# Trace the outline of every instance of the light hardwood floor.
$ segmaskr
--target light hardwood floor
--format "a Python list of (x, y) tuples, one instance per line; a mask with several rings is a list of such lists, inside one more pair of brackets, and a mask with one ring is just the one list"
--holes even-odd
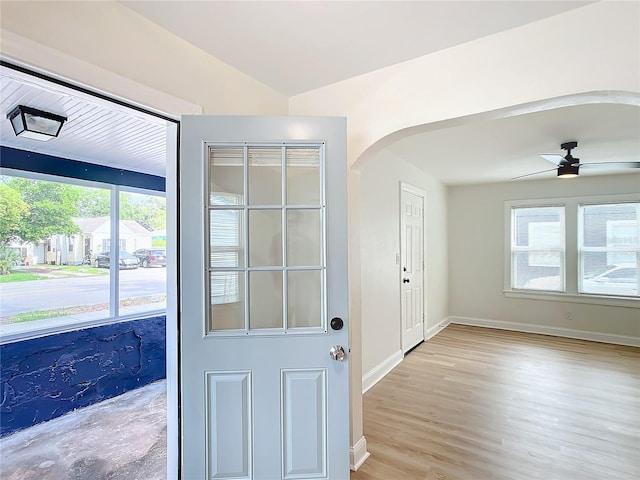
[(439, 334), (410, 353), (403, 362), (364, 395), (364, 433), (371, 456), (358, 471), (351, 473), (351, 480), (640, 480), (640, 349), (546, 336), (455, 325), (450, 325)]

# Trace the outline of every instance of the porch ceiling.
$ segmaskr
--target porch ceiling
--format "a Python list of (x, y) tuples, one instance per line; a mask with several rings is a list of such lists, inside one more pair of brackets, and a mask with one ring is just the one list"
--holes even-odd
[[(164, 177), (166, 165), (166, 130), (167, 122), (159, 118), (32, 76), (1, 66), (0, 71), (0, 85), (2, 94), (0, 98), (0, 145), (89, 163), (109, 166), (118, 169), (125, 169)], [(59, 137), (45, 142), (15, 137), (10, 121), (5, 117), (16, 105), (24, 105), (67, 117)]]

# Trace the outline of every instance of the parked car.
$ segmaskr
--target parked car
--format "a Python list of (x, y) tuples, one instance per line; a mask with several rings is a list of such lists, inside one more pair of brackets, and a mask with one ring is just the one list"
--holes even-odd
[(613, 265), (605, 271), (590, 278), (584, 279), (582, 285), (582, 292), (587, 293), (603, 294), (623, 296), (638, 296), (638, 268), (632, 264), (622, 264), (620, 265)]
[[(638, 268), (633, 264), (622, 264), (620, 265), (609, 265), (605, 271), (588, 276), (582, 280), (581, 286), (578, 293), (585, 294), (623, 296), (638, 297)], [(559, 276), (550, 277), (540, 277), (529, 280), (525, 285), (524, 289), (551, 291), (562, 291)]]
[[(124, 251), (120, 251), (119, 256), (119, 269), (134, 269), (138, 268), (139, 262), (137, 257), (128, 252)], [(97, 269), (103, 267), (110, 268), (110, 251), (106, 251), (97, 254), (94, 260), (94, 265)]]
[(146, 268), (147, 267), (155, 266), (166, 267), (166, 253), (164, 249), (139, 249), (133, 252), (133, 253), (138, 259), (141, 266)]

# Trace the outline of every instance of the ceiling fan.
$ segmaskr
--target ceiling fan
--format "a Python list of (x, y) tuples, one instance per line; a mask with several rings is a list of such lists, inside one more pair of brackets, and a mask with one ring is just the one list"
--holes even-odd
[(555, 165), (554, 168), (515, 177), (513, 179), (517, 179), (547, 172), (557, 170), (557, 176), (561, 178), (570, 178), (578, 176), (581, 168), (598, 169), (629, 169), (640, 168), (640, 162), (608, 162), (586, 163), (580, 163), (580, 159), (572, 156), (571, 150), (578, 147), (577, 141), (569, 141), (561, 144), (561, 149), (566, 150), (567, 154), (564, 156), (560, 154), (541, 154), (542, 157)]

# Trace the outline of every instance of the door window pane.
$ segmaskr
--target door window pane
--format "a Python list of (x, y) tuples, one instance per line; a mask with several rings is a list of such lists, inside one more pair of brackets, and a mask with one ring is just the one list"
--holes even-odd
[(244, 147), (229, 148), (223, 147), (211, 147), (209, 150), (209, 205), (234, 205), (242, 203), (244, 188)]
[(248, 158), (249, 170), (248, 174), (249, 202), (250, 205), (282, 205), (282, 148), (248, 148)]
[(283, 316), (282, 271), (251, 271), (249, 275), (250, 308), (249, 315), (251, 329), (272, 328), (283, 328)]
[(269, 266), (283, 266), (282, 251), (282, 210), (277, 210), (249, 210), (249, 264), (252, 267)]
[(321, 294), (322, 290), (321, 285), (321, 271), (289, 271), (287, 275), (287, 299), (288, 303), (287, 320), (289, 328), (312, 327), (319, 327), (322, 325)]
[(320, 150), (317, 146), (313, 148), (286, 148), (287, 205), (320, 205)]
[(320, 218), (320, 210), (293, 210), (289, 209), (287, 213), (287, 266), (320, 266), (321, 227)]
[(211, 303), (210, 318), (210, 328), (214, 330), (239, 329), (244, 329), (245, 325), (244, 298), (244, 287), (243, 274), (240, 272), (212, 272), (210, 278), (210, 299)]
[(223, 267), (231, 268), (244, 267), (244, 255), (242, 247), (242, 230), (243, 210), (226, 210), (212, 210), (210, 213), (210, 265), (212, 268)]

